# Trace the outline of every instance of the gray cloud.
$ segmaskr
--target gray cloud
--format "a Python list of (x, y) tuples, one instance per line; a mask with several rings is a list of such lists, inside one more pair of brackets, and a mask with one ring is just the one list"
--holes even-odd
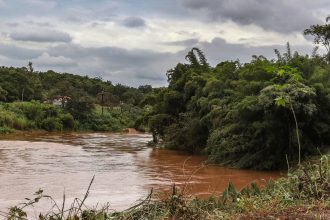
[[(234, 44), (228, 43), (224, 40), (220, 38), (216, 38), (209, 42), (203, 42), (199, 44), (199, 48), (203, 49), (211, 65), (215, 65), (222, 61), (229, 60), (239, 60), (242, 62), (249, 62), (254, 54), (258, 56), (261, 55), (267, 57), (265, 58), (271, 59), (276, 58), (274, 51), (274, 49), (278, 49), (279, 51), (286, 52), (286, 45), (257, 46), (248, 46), (244, 44)], [(301, 54), (311, 54), (313, 47), (311, 46), (295, 46), (290, 48), (292, 52), (297, 51)]]
[(4, 0), (0, 0), (0, 7), (4, 7), (6, 4)]
[(65, 67), (65, 68), (73, 66), (76, 66), (77, 64), (75, 61), (70, 58), (69, 58), (62, 56), (51, 56), (47, 53), (45, 52), (36, 58), (31, 60), (35, 65), (50, 68)]
[[(182, 5), (187, 8), (190, 9), (200, 15), (206, 13), (208, 21), (231, 20), (239, 24), (244, 25), (254, 24), (268, 30), (273, 30), (279, 32), (290, 32), (297, 31), (301, 32), (310, 25), (320, 22), (322, 21), (315, 16), (316, 11), (314, 6), (313, 10), (309, 7), (305, 7), (305, 1), (295, 0), (249, 0), (202, 0), (204, 1), (196, 0), (181, 0)], [(314, 3), (321, 5), (326, 3), (323, 0), (319, 0)], [(320, 6), (319, 10), (323, 8)], [(328, 2), (327, 6), (330, 6)]]
[[(166, 77), (166, 71), (174, 66), (179, 62), (185, 62), (184, 58), (188, 51), (191, 47), (176, 53), (166, 53), (135, 49), (131, 50), (115, 47), (102, 47), (98, 48), (84, 47), (71, 43), (65, 43), (51, 47), (43, 51), (26, 49), (17, 47), (0, 45), (0, 58), (1, 65), (26, 65), (28, 61), (32, 61), (36, 70), (43, 71), (50, 69), (61, 72), (68, 72), (96, 77), (101, 77), (105, 80), (109, 80), (115, 83), (121, 83), (126, 85), (135, 86), (146, 84), (150, 84), (154, 86), (163, 86), (167, 84)], [(201, 48), (205, 53), (211, 65), (215, 65), (221, 61), (238, 59), (242, 62), (246, 62), (250, 61), (252, 55), (263, 55), (269, 58), (275, 58), (274, 48), (285, 51), (285, 45), (262, 46), (256, 47), (247, 46), (243, 44), (230, 44), (220, 38), (216, 38), (209, 42), (200, 42), (196, 45)], [(312, 47), (292, 47), (292, 51), (298, 50), (303, 53), (311, 53)], [(10, 62), (6, 59), (1, 58), (5, 56), (10, 57)]]
[(49, 28), (54, 27), (54, 25), (48, 22), (37, 22), (32, 20), (28, 20), (30, 21), (23, 22), (28, 25), (33, 25), (37, 27), (44, 27)]
[[(88, 48), (73, 44), (63, 44), (52, 48), (48, 51), (51, 56), (62, 56), (77, 61), (77, 67), (72, 68), (72, 71), (81, 74), (86, 74), (96, 76), (100, 76), (104, 79), (129, 85), (136, 86), (144, 84), (161, 85), (166, 85), (166, 71), (174, 66), (179, 62), (185, 62), (184, 58), (191, 46), (188, 46), (187, 49), (174, 53), (165, 53), (134, 49), (135, 50), (127, 50), (122, 48), (114, 47)], [(249, 46), (242, 44), (231, 44), (220, 38), (216, 38), (209, 42), (200, 42), (196, 45), (201, 48), (205, 53), (210, 62), (213, 66), (222, 61), (229, 60), (235, 60), (239, 59), (242, 62), (250, 62), (252, 55), (262, 55), (270, 59), (275, 58), (274, 48), (285, 52), (285, 45), (259, 46)], [(313, 47), (303, 46), (298, 47), (292, 47), (292, 51), (296, 50), (302, 53), (311, 53)]]
[[(115, 47), (101, 47), (97, 48), (85, 47), (71, 43), (67, 43), (52, 47), (47, 51), (50, 57), (57, 57), (61, 56), (71, 60), (76, 61), (77, 66), (66, 66), (68, 67), (58, 66), (54, 67), (54, 70), (70, 72), (81, 74), (87, 74), (91, 76), (101, 76), (103, 79), (118, 83), (134, 86), (145, 84), (149, 84), (161, 86), (166, 84), (166, 71), (174, 66), (185, 55), (178, 53), (166, 53), (135, 49), (131, 50)], [(46, 70), (46, 68), (41, 65), (36, 67)]]
[(39, 56), (42, 52), (43, 51), (38, 50), (28, 49), (12, 45), (10, 45), (0, 44), (0, 49), (1, 53), (0, 54), (5, 57), (15, 60), (27, 60), (35, 58)]
[(67, 33), (60, 31), (49, 29), (40, 29), (42, 28), (37, 29), (31, 28), (33, 29), (29, 29), (22, 31), (16, 31), (11, 33), (10, 36), (11, 39), (19, 41), (44, 42), (70, 42), (72, 41), (72, 37)]
[(21, 24), (18, 22), (8, 22), (5, 24), (9, 27), (17, 27)]
[[(225, 21), (233, 21), (240, 26), (253, 24), (268, 30), (280, 32), (292, 39), (296, 31), (300, 32), (311, 24), (322, 22), (330, 7), (329, 0), (191, 0), (135, 1), (129, 4), (124, 1), (90, 1), (72, 0), (68, 1), (50, 0), (0, 0), (0, 8), (5, 7), (1, 16), (0, 27), (3, 31), (0, 35), (0, 61), (0, 65), (26, 66), (29, 61), (33, 61), (36, 70), (42, 71), (52, 69), (56, 71), (101, 77), (112, 82), (136, 86), (143, 84), (166, 85), (166, 71), (174, 66), (179, 62), (185, 62), (184, 57), (191, 48), (197, 46), (204, 51), (212, 66), (222, 61), (239, 59), (243, 62), (250, 62), (252, 54), (263, 55), (269, 58), (276, 57), (272, 49), (277, 48), (284, 51), (286, 45), (258, 46), (247, 46), (252, 43), (269, 44), (263, 40), (267, 32), (256, 33), (255, 39), (243, 36), (238, 36), (240, 44), (231, 44), (220, 38), (215, 38), (210, 42), (200, 42), (200, 39), (208, 39), (207, 34), (198, 32), (206, 29), (211, 30), (215, 23), (221, 25)], [(123, 29), (113, 23), (129, 28), (136, 28), (143, 36), (150, 37), (149, 32), (164, 27), (156, 27), (158, 20), (162, 22), (167, 21), (175, 26), (168, 30), (168, 37), (171, 41), (164, 43), (162, 37), (158, 39), (151, 39), (153, 44), (158, 44), (163, 51), (174, 50), (178, 47), (187, 49), (174, 53), (137, 49), (125, 49), (118, 47), (102, 47), (101, 41), (109, 41), (101, 38), (95, 39), (98, 47), (87, 47), (81, 44), (74, 44), (71, 36), (67, 33), (55, 30), (62, 30), (71, 26), (75, 27), (72, 33), (79, 35), (78, 31), (97, 26), (97, 31), (102, 31), (102, 24), (106, 30), (120, 36), (127, 34), (127, 29), (120, 33)], [(176, 28), (176, 21), (181, 22), (188, 21), (189, 25), (204, 21), (204, 28), (197, 27), (183, 28), (180, 32)], [(292, 47), (292, 51), (297, 50), (310, 53), (312, 50), (311, 46)], [(219, 36), (231, 36), (222, 27), (218, 30), (212, 30), (212, 36), (218, 32)], [(86, 42), (91, 45), (95, 45), (90, 38), (81, 38), (74, 42)], [(151, 24), (142, 18), (155, 19)], [(134, 37), (125, 36), (129, 40), (140, 40)], [(276, 39), (282, 41), (277, 34), (272, 41)], [(37, 43), (26, 45), (25, 41)], [(110, 42), (104, 42), (108, 46)], [(129, 43), (124, 47), (130, 47)]]
[(199, 39), (193, 38), (191, 39), (190, 39), (179, 41), (166, 42), (164, 43), (165, 45), (176, 46), (180, 46), (191, 47), (195, 45), (199, 42)]
[(33, 7), (37, 7), (45, 10), (46, 9), (50, 9), (54, 8), (57, 4), (56, 0), (49, 0), (45, 1), (41, 0), (22, 0), (22, 2)]
[(146, 24), (145, 20), (139, 17), (129, 17), (125, 19), (124, 19), (122, 23), (125, 27), (133, 28), (140, 27), (144, 27)]

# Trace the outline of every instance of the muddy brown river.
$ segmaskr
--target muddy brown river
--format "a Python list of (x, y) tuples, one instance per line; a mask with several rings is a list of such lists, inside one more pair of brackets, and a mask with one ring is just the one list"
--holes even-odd
[[(185, 189), (186, 194), (194, 196), (204, 197), (214, 194), (219, 195), (230, 179), (238, 189), (256, 180), (261, 184), (270, 178), (276, 179), (280, 176), (280, 172), (260, 172), (249, 170), (242, 170), (228, 169), (217, 166), (203, 165), (206, 158), (201, 156), (192, 156), (184, 153), (173, 151), (150, 148), (146, 145), (151, 139), (150, 134), (118, 134), (96, 133), (65, 133), (61, 134), (24, 134), (0, 137), (0, 211), (4, 211), (9, 207), (24, 202), (24, 198), (33, 198), (33, 193), (42, 188), (45, 194), (52, 196), (55, 200), (61, 203), (64, 192), (66, 197), (66, 203), (70, 203), (76, 198), (83, 198), (87, 188), (93, 176), (96, 176), (85, 204), (92, 207), (99, 206), (108, 202), (113, 209), (122, 209), (126, 208), (147, 195), (152, 188), (161, 195), (167, 191), (174, 183), (178, 186)], [(45, 210), (52, 205), (49, 200), (39, 202), (35, 207)]]

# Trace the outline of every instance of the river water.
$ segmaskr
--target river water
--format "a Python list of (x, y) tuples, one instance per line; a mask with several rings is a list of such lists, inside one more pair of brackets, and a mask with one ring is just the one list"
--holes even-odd
[[(276, 179), (280, 176), (280, 172), (260, 172), (249, 170), (242, 170), (228, 169), (217, 166), (203, 165), (207, 157), (199, 156), (192, 156), (184, 153), (173, 151), (150, 148), (146, 145), (151, 139), (150, 134), (118, 134), (96, 133), (65, 133), (61, 134), (24, 134), (0, 137), (0, 211), (4, 211), (9, 207), (27, 201), (23, 198), (34, 198), (33, 193), (40, 189), (44, 189), (44, 194), (50, 195), (61, 204), (64, 192), (68, 204), (76, 198), (82, 199), (94, 174), (95, 176), (86, 204), (92, 207), (109, 202), (111, 209), (122, 209), (126, 208), (147, 195), (152, 188), (161, 196), (175, 184), (185, 190), (186, 195), (205, 197), (214, 193), (218, 195), (225, 187), (230, 179), (238, 189), (256, 180), (261, 184), (270, 178)], [(52, 205), (49, 200), (45, 200), (36, 205), (36, 209), (45, 210)]]

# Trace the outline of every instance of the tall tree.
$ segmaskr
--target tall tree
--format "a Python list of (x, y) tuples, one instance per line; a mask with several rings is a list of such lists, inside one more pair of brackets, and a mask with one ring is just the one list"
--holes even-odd
[(330, 23), (327, 22), (330, 20), (330, 16), (329, 15), (326, 19), (326, 23), (322, 25), (317, 24), (315, 25), (310, 26), (310, 28), (304, 30), (304, 34), (307, 35), (312, 35), (314, 38), (314, 43), (316, 44), (320, 44), (326, 49), (327, 53), (325, 57), (328, 63), (329, 62), (330, 64)]

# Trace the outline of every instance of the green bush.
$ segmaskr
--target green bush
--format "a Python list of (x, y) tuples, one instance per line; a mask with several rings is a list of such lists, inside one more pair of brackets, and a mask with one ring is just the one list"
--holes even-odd
[(66, 114), (61, 114), (60, 117), (61, 121), (63, 125), (63, 129), (68, 130), (74, 130), (76, 127), (76, 123), (72, 115), (68, 113)]
[(15, 118), (15, 114), (11, 112), (5, 111), (1, 110), (3, 111), (0, 111), (0, 126), (2, 127), (4, 126), (13, 127), (14, 122)]
[(116, 118), (115, 118), (108, 114), (104, 115), (103, 116), (95, 113), (92, 114), (82, 123), (80, 128), (83, 130), (102, 131), (119, 131), (124, 128), (125, 128), (125, 126), (121, 121)]
[(30, 128), (33, 127), (33, 126), (30, 127), (31, 123), (29, 123), (27, 119), (23, 117), (19, 116), (18, 118), (17, 116), (13, 122), (13, 123), (12, 127), (15, 129), (20, 130), (25, 130)]
[[(9, 128), (20, 130), (35, 129), (43, 129), (49, 131), (75, 130), (102, 131), (119, 131), (125, 128), (134, 126), (137, 119), (141, 114), (141, 109), (130, 105), (123, 105), (117, 109), (104, 109), (103, 116), (100, 105), (95, 109), (89, 109), (88, 111), (80, 112), (85, 107), (76, 102), (76, 106), (68, 105), (66, 109), (62, 109), (61, 107), (43, 103), (36, 101), (29, 102), (0, 103), (0, 126), (5, 126)], [(75, 116), (81, 115), (75, 119), (69, 110), (75, 106), (74, 112)]]
[(46, 130), (47, 131), (61, 131), (63, 130), (63, 126), (62, 121), (58, 118), (53, 117), (49, 117), (45, 119), (44, 119), (41, 124), (41, 128)]
[(4, 126), (0, 126), (0, 134), (6, 134), (14, 132), (13, 131), (12, 129), (5, 126), (3, 127)]
[(32, 120), (37, 122), (41, 122), (42, 118), (44, 117), (45, 113), (43, 110), (43, 104), (39, 103), (41, 102), (31, 101), (33, 102), (16, 102), (9, 104), (9, 110), (10, 110), (18, 114), (20, 114), (24, 115), (27, 119)]

